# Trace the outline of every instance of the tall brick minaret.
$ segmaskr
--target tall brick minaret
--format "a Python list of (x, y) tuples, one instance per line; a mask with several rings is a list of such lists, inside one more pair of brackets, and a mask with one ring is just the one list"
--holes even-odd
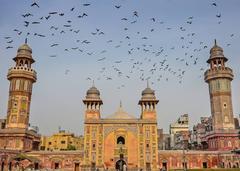
[(142, 92), (142, 96), (138, 103), (141, 107), (141, 112), (140, 119), (142, 124), (139, 125), (139, 134), (138, 149), (140, 153), (139, 152), (138, 160), (141, 161), (145, 161), (139, 163), (141, 168), (144, 168), (144, 170), (157, 170), (158, 160), (158, 150), (157, 143), (158, 145), (157, 132), (157, 112), (156, 107), (159, 101), (156, 97), (155, 95), (155, 91), (150, 88), (148, 82), (147, 83), (147, 88), (145, 88)]
[(223, 49), (217, 45), (216, 41), (215, 39), (215, 43), (213, 47), (211, 48), (210, 53), (210, 57), (207, 61), (210, 65), (210, 69), (208, 69), (205, 73), (205, 80), (209, 85), (209, 89), (211, 108), (211, 112), (213, 120), (213, 129), (215, 130), (230, 129), (234, 129), (234, 121), (232, 104), (231, 87), (231, 82), (233, 79), (233, 72), (231, 68), (225, 66), (225, 63), (229, 60), (224, 56), (223, 51)]
[(101, 121), (101, 117), (100, 110), (101, 106), (103, 103), (100, 97), (100, 92), (95, 86), (93, 81), (93, 84), (91, 88), (87, 90), (86, 97), (83, 101), (86, 107), (85, 111), (84, 132), (84, 137), (85, 135), (84, 142), (84, 162), (83, 160), (84, 165), (88, 165), (92, 167), (98, 167), (102, 164), (103, 150), (97, 150), (99, 149), (103, 149), (103, 136), (101, 135), (97, 136), (100, 131), (101, 133), (103, 129), (101, 124), (96, 124), (96, 123)]
[(29, 122), (30, 108), (32, 89), (33, 84), (37, 79), (36, 72), (30, 67), (34, 63), (34, 59), (32, 57), (32, 50), (27, 43), (25, 39), (25, 43), (18, 48), (16, 57), (12, 58), (15, 62), (15, 66), (9, 69), (7, 77), (10, 82), (8, 103), (6, 124), (6, 128), (0, 130), (0, 148), (14, 150), (28, 151), (35, 150), (39, 149), (40, 140), (40, 136), (37, 130), (31, 129), (29, 127)]
[(18, 48), (16, 57), (12, 59), (15, 61), (15, 66), (9, 69), (7, 77), (10, 82), (9, 93), (8, 107), (7, 114), (7, 119), (6, 128), (20, 128), (27, 129), (29, 124), (30, 105), (31, 101), (32, 87), (33, 83), (37, 81), (37, 76), (35, 70), (30, 67), (34, 63), (34, 59), (32, 57), (32, 50), (27, 43), (27, 41), (24, 42), (26, 43), (22, 45)]
[(216, 40), (214, 45), (210, 51), (210, 57), (206, 62), (210, 64), (210, 68), (204, 73), (205, 79), (209, 86), (210, 102), (211, 106), (212, 124), (213, 130), (207, 133), (205, 137), (203, 138), (206, 142), (208, 146), (208, 150), (231, 150), (237, 148), (239, 143), (238, 134), (236, 129), (235, 129), (233, 112), (232, 101), (231, 82), (233, 79), (233, 72), (231, 68), (224, 66), (228, 60), (223, 53), (223, 49), (217, 45)]

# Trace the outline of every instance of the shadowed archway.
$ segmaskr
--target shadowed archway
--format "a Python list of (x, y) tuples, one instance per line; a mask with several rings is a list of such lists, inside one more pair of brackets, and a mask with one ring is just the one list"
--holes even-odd
[(115, 167), (115, 169), (119, 171), (123, 171), (124, 169), (124, 164), (126, 167), (126, 162), (123, 160), (121, 159), (117, 161)]

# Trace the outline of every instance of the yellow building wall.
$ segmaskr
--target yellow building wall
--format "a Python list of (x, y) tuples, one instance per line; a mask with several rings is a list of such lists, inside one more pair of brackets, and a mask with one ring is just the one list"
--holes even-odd
[(137, 135), (135, 135), (131, 132), (128, 132), (127, 143), (126, 143), (128, 151), (128, 164), (129, 166), (134, 167), (138, 165), (138, 158), (139, 160), (138, 151), (138, 142)]
[(74, 134), (70, 133), (60, 132), (58, 133), (51, 135), (53, 136), (47, 137), (45, 136), (41, 137), (41, 141), (40, 150), (54, 151), (63, 150), (68, 150), (68, 147), (71, 146), (75, 147), (76, 150), (81, 150), (83, 149), (84, 137), (75, 137)]
[(104, 140), (104, 163), (107, 165), (111, 165), (111, 167), (115, 167), (115, 163), (120, 159), (120, 156), (119, 151), (120, 147), (117, 143), (117, 139), (120, 135), (121, 136), (125, 138), (125, 145), (122, 145), (125, 160), (127, 157), (127, 165), (130, 167), (136, 167), (138, 164), (138, 154), (138, 142), (137, 135), (135, 135), (131, 132), (124, 129), (118, 129), (113, 132), (109, 133)]
[[(110, 169), (114, 169), (117, 161), (120, 160), (120, 147), (122, 147), (123, 160), (126, 162), (128, 168), (139, 168), (146, 169), (148, 162), (151, 169), (157, 169), (158, 157), (157, 123), (149, 123), (140, 124), (138, 123), (132, 124), (131, 128), (137, 128), (134, 130), (128, 129), (129, 124), (121, 124), (89, 123), (85, 124), (84, 135), (84, 161), (83, 166), (90, 167), (94, 165), (98, 168), (102, 168), (104, 164), (104, 166)], [(124, 145), (117, 144), (117, 138), (120, 136), (124, 137), (125, 141)], [(95, 148), (92, 147), (95, 143)]]
[(112, 133), (111, 133), (105, 138), (104, 143), (104, 162), (107, 166), (109, 164), (114, 165), (114, 151), (115, 143), (114, 138), (115, 140), (114, 133), (113, 131)]

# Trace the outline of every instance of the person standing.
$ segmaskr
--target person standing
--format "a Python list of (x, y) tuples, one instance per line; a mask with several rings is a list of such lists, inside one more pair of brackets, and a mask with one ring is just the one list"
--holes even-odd
[(127, 167), (125, 163), (123, 166), (123, 171), (127, 171)]

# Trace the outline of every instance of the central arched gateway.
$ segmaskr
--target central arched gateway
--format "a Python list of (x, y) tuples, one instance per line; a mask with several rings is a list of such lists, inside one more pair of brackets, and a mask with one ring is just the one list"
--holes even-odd
[[(126, 167), (126, 162), (123, 159), (121, 159), (116, 162), (115, 169), (119, 171), (124, 171), (124, 167)], [(125, 165), (125, 166), (124, 166)]]

